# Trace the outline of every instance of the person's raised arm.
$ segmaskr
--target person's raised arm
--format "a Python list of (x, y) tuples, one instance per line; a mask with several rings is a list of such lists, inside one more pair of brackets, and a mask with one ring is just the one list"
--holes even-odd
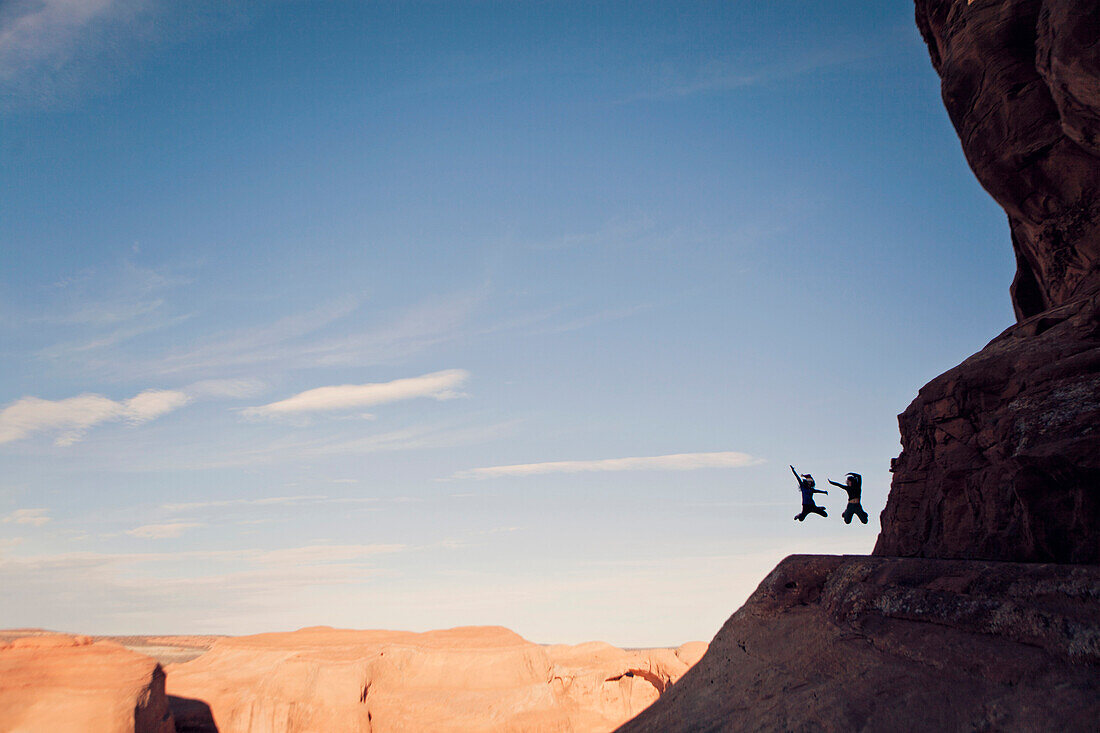
[(797, 480), (801, 483), (801, 479), (802, 480), (800, 476), (793, 466), (792, 464), (790, 467)]
[(828, 484), (829, 483), (840, 488), (847, 488), (845, 484), (843, 484), (836, 482), (832, 480), (828, 480)]

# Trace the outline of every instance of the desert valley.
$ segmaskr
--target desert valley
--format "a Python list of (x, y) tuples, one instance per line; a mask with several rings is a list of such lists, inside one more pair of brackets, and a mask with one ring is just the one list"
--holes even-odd
[(706, 652), (706, 643), (692, 642), (675, 649), (623, 650), (601, 643), (538, 646), (501, 627), (471, 627), (423, 633), (341, 630), (321, 627), (247, 637), (132, 637), (101, 639), (29, 630), (0, 631), (0, 731), (146, 731), (150, 733), (204, 733), (424, 731), (611, 731), (649, 705)]

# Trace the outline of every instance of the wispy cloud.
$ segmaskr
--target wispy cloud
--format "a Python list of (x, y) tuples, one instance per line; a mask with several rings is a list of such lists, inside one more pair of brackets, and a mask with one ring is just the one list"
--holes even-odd
[(193, 348), (168, 354), (148, 364), (145, 368), (165, 374), (200, 370), (220, 369), (282, 361), (288, 356), (286, 344), (311, 335), (354, 312), (360, 305), (359, 299), (354, 297), (342, 297), (304, 312), (282, 317), (267, 325), (219, 334)]
[(382, 383), (328, 386), (305, 391), (280, 401), (246, 409), (241, 412), (248, 417), (265, 417), (312, 412), (330, 412), (377, 405), (418, 398), (428, 397), (438, 400), (452, 399), (461, 395), (455, 391), (469, 379), (469, 373), (459, 369), (452, 369), (410, 378), (404, 378)]
[(149, 539), (160, 539), (175, 538), (181, 536), (186, 530), (204, 526), (202, 523), (188, 522), (174, 522), (176, 523), (151, 524), (140, 526), (125, 532), (125, 534), (138, 538)]
[(147, 267), (125, 260), (113, 266), (88, 269), (55, 282), (47, 291), (46, 303), (24, 313), (17, 321), (18, 325), (31, 324), (37, 329), (45, 328), (65, 334), (62, 340), (38, 351), (38, 357), (46, 360), (66, 362), (77, 360), (86, 363), (95, 361), (96, 355), (144, 335), (179, 324), (191, 318), (192, 314), (172, 314), (166, 299), (169, 289), (189, 282), (165, 269)]
[(60, 400), (46, 400), (30, 396), (22, 398), (0, 410), (0, 444), (18, 440), (39, 432), (56, 433), (55, 444), (61, 446), (70, 445), (82, 439), (86, 432), (95, 425), (111, 421), (124, 420), (132, 424), (139, 424), (152, 420), (187, 404), (192, 398), (180, 391), (150, 389), (124, 401), (115, 401), (103, 396), (90, 393)]
[(89, 552), (19, 556), (6, 549), (0, 556), (0, 588), (19, 588), (19, 603), (4, 609), (8, 619), (29, 624), (34, 618), (49, 626), (72, 626), (72, 610), (63, 599), (76, 595), (85, 600), (89, 613), (80, 617), (84, 628), (116, 633), (130, 633), (143, 628), (223, 628), (225, 615), (237, 613), (255, 620), (263, 615), (259, 628), (283, 625), (270, 614), (283, 603), (301, 604), (303, 616), (312, 615), (315, 624), (319, 608), (314, 593), (339, 587), (342, 591), (365, 584), (386, 571), (376, 567), (381, 558), (410, 549), (401, 544), (314, 544), (281, 548), (108, 554)]
[(238, 379), (211, 379), (198, 381), (183, 388), (184, 393), (196, 398), (207, 398), (242, 399), (256, 396), (267, 389), (267, 384), (261, 380), (245, 378)]
[(59, 325), (106, 326), (132, 321), (162, 309), (165, 304), (164, 293), (172, 287), (185, 284), (186, 280), (164, 269), (140, 265), (125, 259), (110, 266), (84, 270), (55, 282), (50, 289), (54, 296), (47, 311), (29, 318), (33, 322)]
[(3, 523), (11, 523), (37, 526), (41, 526), (51, 521), (48, 510), (44, 508), (28, 508), (16, 510), (5, 516), (2, 520)]
[(601, 247), (630, 245), (644, 243), (659, 232), (655, 220), (644, 212), (636, 211), (624, 216), (620, 216), (609, 219), (593, 230), (563, 234), (557, 237), (542, 240), (528, 244), (529, 248), (537, 250), (591, 249)]
[(496, 439), (507, 433), (516, 425), (517, 421), (505, 421), (482, 426), (423, 425), (352, 439), (322, 440), (288, 446), (292, 453), (301, 456), (348, 455), (430, 448), (452, 447), (476, 444)]
[(489, 478), (511, 476), (524, 476), (555, 473), (605, 472), (651, 470), (674, 470), (679, 471), (709, 468), (734, 468), (760, 464), (763, 460), (740, 452), (710, 452), (673, 454), (655, 456), (576, 461), (563, 461), (483, 467), (457, 472), (453, 478)]
[(21, 73), (27, 73), (41, 66), (60, 67), (69, 59), (89, 26), (104, 19), (124, 5), (134, 5), (116, 0), (38, 0), (37, 2), (7, 3), (0, 13), (0, 78), (9, 78)]
[(167, 511), (174, 512), (188, 511), (237, 506), (262, 506), (289, 505), (305, 503), (314, 503), (329, 500), (329, 497), (322, 495), (302, 495), (298, 496), (288, 496), (266, 497), (255, 499), (246, 499), (242, 498), (181, 503), (164, 504), (161, 508)]
[[(214, 334), (195, 346), (132, 361), (124, 366), (130, 372), (141, 374), (214, 376), (221, 377), (259, 368), (276, 368), (281, 371), (332, 366), (359, 366), (391, 363), (435, 345), (461, 337), (462, 329), (481, 300), (481, 295), (460, 294), (434, 299), (383, 316), (373, 324), (361, 325), (361, 299), (357, 297), (340, 298), (303, 312), (282, 317), (268, 324)], [(339, 336), (332, 333), (337, 323), (341, 326)]]
[(347, 544), (343, 545), (314, 545), (268, 551), (258, 554), (255, 559), (257, 562), (280, 565), (304, 565), (339, 563), (361, 560), (379, 555), (403, 551), (407, 546), (399, 544)]
[(764, 66), (740, 65), (718, 60), (714, 60), (689, 70), (664, 67), (650, 82), (648, 88), (620, 98), (617, 104), (642, 101), (668, 101), (704, 94), (714, 94), (770, 84), (797, 77), (823, 69), (840, 66), (873, 56), (876, 51), (870, 43), (857, 48), (847, 45), (822, 49), (799, 57)]
[(498, 439), (513, 429), (519, 422), (512, 420), (481, 425), (449, 422), (415, 425), (391, 431), (351, 438), (334, 435), (312, 438), (288, 437), (261, 444), (230, 446), (197, 454), (185, 446), (159, 446), (155, 452), (129, 443), (111, 454), (96, 454), (96, 465), (117, 471), (136, 472), (184, 471), (222, 469), (232, 467), (274, 465), (327, 456), (344, 455), (359, 455), (434, 448), (449, 448), (483, 443)]

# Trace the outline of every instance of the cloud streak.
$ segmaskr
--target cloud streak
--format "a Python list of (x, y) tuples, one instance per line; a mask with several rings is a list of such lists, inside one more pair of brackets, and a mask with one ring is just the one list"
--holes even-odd
[(59, 66), (67, 60), (86, 27), (107, 15), (120, 4), (111, 0), (41, 0), (37, 2), (21, 4), (25, 12), (20, 13), (18, 5), (0, 15), (0, 78), (10, 77), (41, 65)]
[(56, 433), (55, 445), (68, 446), (82, 439), (89, 429), (102, 423), (123, 420), (135, 425), (150, 421), (181, 407), (192, 399), (181, 391), (149, 389), (127, 400), (116, 401), (100, 395), (88, 393), (60, 400), (46, 400), (31, 396), (15, 401), (0, 411), (0, 444), (25, 438), (35, 433), (46, 432)]
[(256, 499), (242, 499), (244, 498), (182, 503), (165, 504), (160, 507), (164, 510), (174, 512), (198, 510), (236, 506), (290, 505), (304, 503), (321, 502), (329, 498), (323, 495), (301, 495), (297, 496), (287, 496), (267, 497)]
[[(456, 339), (482, 299), (479, 295), (459, 294), (422, 303), (390, 315), (388, 319), (362, 328), (357, 325), (360, 299), (356, 297), (340, 298), (306, 312), (287, 316), (266, 325), (216, 334), (194, 347), (134, 361), (127, 365), (133, 373), (166, 375), (187, 374), (222, 376), (256, 368), (276, 366), (281, 370), (310, 369), (327, 366), (349, 366), (389, 363), (437, 344)], [(340, 335), (332, 335), (332, 327), (337, 321), (344, 324)]]
[(881, 44), (865, 44), (857, 50), (844, 46), (825, 48), (801, 57), (762, 67), (747, 68), (720, 61), (712, 61), (689, 73), (679, 72), (666, 68), (647, 90), (640, 91), (617, 100), (618, 104), (636, 102), (678, 100), (702, 94), (727, 92), (781, 82), (827, 68), (838, 67), (865, 59), (879, 53)]
[(455, 391), (469, 379), (469, 373), (458, 368), (410, 378), (405, 378), (382, 383), (328, 386), (308, 390), (283, 400), (241, 411), (245, 416), (259, 418), (313, 412), (329, 412), (366, 407), (418, 398), (428, 397), (438, 400), (452, 399), (461, 395)]
[(671, 470), (680, 471), (710, 468), (734, 468), (755, 465), (764, 461), (742, 452), (710, 452), (706, 453), (687, 453), (653, 456), (577, 461), (563, 461), (483, 467), (454, 473), (453, 478), (474, 478), (478, 479), (537, 475), (557, 473), (608, 472), (655, 470)]
[(145, 539), (162, 539), (175, 538), (181, 536), (186, 530), (202, 526), (205, 526), (201, 523), (189, 522), (174, 522), (176, 523), (152, 524), (140, 526), (125, 532), (125, 534), (135, 537)]
[(4, 523), (11, 523), (27, 525), (38, 527), (52, 521), (48, 514), (49, 509), (41, 508), (27, 508), (13, 511), (1, 520)]

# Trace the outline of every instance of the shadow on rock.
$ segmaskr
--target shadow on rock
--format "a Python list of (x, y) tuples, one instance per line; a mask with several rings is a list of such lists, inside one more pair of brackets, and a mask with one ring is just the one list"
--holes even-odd
[(209, 705), (202, 700), (169, 695), (168, 702), (170, 709), (175, 720), (176, 733), (219, 733), (216, 725)]

